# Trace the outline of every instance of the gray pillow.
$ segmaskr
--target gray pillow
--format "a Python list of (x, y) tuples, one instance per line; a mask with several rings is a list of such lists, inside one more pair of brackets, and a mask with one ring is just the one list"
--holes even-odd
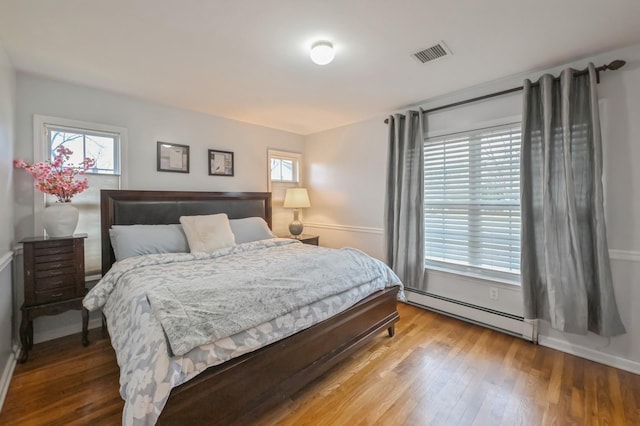
[(169, 225), (113, 225), (109, 231), (111, 243), (117, 261), (136, 256), (148, 254), (163, 253), (188, 253), (189, 249), (188, 242), (180, 224), (171, 224)]
[(275, 236), (269, 228), (265, 220), (259, 217), (248, 217), (250, 218), (234, 219), (229, 220), (230, 225), (235, 238), (235, 243), (238, 244), (266, 239), (275, 238)]

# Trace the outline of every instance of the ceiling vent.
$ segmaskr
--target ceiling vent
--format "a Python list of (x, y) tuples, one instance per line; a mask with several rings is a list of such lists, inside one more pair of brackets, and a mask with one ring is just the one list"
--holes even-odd
[(452, 55), (452, 53), (442, 41), (437, 44), (412, 54), (412, 57), (418, 61), (423, 64), (429, 62), (448, 56)]

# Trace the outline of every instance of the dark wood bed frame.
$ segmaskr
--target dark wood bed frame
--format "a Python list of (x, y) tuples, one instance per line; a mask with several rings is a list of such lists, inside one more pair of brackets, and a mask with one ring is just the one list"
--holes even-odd
[[(159, 420), (158, 424), (232, 424), (256, 409), (284, 400), (360, 348), (381, 331), (388, 329), (389, 336), (393, 336), (395, 324), (399, 318), (396, 306), (398, 287), (392, 287), (375, 293), (342, 313), (282, 340), (217, 366), (211, 367), (191, 380), (173, 389)], [(271, 193), (245, 193), (101, 190), (102, 270), (104, 275), (115, 260), (108, 233), (109, 228), (114, 225), (179, 223), (180, 215), (227, 213), (231, 219), (254, 216), (263, 217), (271, 228)]]

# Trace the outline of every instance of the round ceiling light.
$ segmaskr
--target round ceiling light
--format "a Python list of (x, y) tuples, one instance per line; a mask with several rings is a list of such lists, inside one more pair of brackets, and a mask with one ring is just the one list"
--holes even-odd
[(325, 41), (318, 41), (312, 45), (310, 52), (310, 56), (313, 62), (319, 65), (325, 65), (330, 63), (334, 59), (335, 55), (334, 49), (332, 43)]

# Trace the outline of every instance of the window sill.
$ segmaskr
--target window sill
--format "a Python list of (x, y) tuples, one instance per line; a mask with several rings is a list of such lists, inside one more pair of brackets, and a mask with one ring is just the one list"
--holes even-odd
[(497, 277), (493, 277), (470, 271), (461, 271), (456, 269), (439, 266), (429, 265), (425, 265), (425, 270), (430, 270), (452, 274), (481, 280), (486, 281), (493, 282), (519, 287), (521, 286), (521, 282), (519, 280)]

